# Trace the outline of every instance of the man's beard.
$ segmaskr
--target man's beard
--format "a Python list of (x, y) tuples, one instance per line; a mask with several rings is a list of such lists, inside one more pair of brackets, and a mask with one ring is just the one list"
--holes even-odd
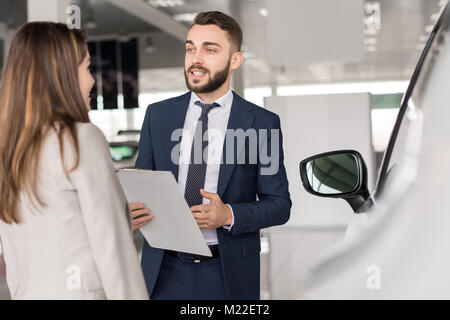
[(210, 74), (209, 70), (200, 66), (195, 66), (190, 67), (188, 71), (185, 70), (185, 77), (187, 88), (191, 91), (197, 94), (201, 94), (210, 93), (215, 91), (223, 85), (227, 79), (230, 71), (229, 70), (231, 62), (231, 58), (227, 64), (225, 68), (217, 72), (212, 79), (210, 78), (206, 84), (200, 87), (192, 86), (189, 82), (188, 73), (193, 69), (198, 69), (207, 72), (209, 76)]

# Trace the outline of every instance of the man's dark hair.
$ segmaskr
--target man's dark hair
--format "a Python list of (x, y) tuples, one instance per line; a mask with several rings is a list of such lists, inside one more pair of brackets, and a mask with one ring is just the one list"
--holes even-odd
[(231, 17), (221, 12), (217, 11), (211, 11), (207, 12), (202, 12), (198, 14), (195, 18), (193, 25), (216, 25), (221, 29), (227, 32), (233, 45), (235, 45), (237, 51), (241, 51), (241, 49), (243, 38), (243, 33), (241, 28), (237, 21)]

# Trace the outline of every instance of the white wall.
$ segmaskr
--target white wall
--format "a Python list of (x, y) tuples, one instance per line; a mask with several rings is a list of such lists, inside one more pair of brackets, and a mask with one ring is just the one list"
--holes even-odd
[(326, 227), (346, 226), (353, 213), (351, 208), (343, 199), (332, 199), (316, 197), (306, 192), (302, 185), (299, 172), (299, 165), (300, 161), (310, 156), (324, 152), (343, 149), (354, 149), (361, 153), (368, 167), (369, 175), (369, 189), (373, 190), (375, 165), (375, 157), (372, 147), (370, 110), (371, 106), (371, 98), (369, 93), (358, 93), (356, 94), (344, 94), (284, 97), (275, 96), (266, 98), (265, 103), (266, 108), (278, 114), (281, 119), (281, 126), (284, 140), (285, 164), (289, 180), (291, 197), (293, 202), (290, 221), (287, 226)]

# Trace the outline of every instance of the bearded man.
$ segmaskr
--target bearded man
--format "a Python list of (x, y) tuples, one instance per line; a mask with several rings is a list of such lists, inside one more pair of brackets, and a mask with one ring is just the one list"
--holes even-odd
[[(213, 257), (198, 256), (186, 253), (153, 248), (146, 241), (143, 247), (141, 264), (151, 299), (203, 300), (210, 299), (260, 299), (260, 229), (286, 223), (290, 215), (291, 203), (283, 160), (282, 139), (279, 116), (245, 100), (232, 91), (230, 86), (232, 72), (240, 67), (243, 61), (241, 49), (243, 37), (239, 24), (231, 17), (221, 12), (213, 11), (198, 14), (187, 36), (185, 44), (185, 78), (189, 92), (184, 95), (150, 105), (147, 110), (141, 133), (138, 158), (135, 167), (140, 169), (172, 171), (211, 252)], [(132, 212), (134, 230), (139, 229), (152, 220), (151, 203), (147, 209), (141, 203), (130, 204)], [(174, 133), (182, 128), (181, 142), (173, 140)]]

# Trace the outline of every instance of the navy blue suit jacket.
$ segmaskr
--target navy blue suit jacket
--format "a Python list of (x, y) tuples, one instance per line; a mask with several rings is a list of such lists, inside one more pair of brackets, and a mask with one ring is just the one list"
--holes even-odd
[[(217, 228), (220, 255), (227, 296), (231, 299), (259, 299), (260, 289), (260, 229), (286, 223), (290, 215), (291, 203), (285, 169), (283, 162), (282, 137), (280, 130), (278, 155), (279, 169), (274, 175), (261, 175), (261, 168), (270, 166), (262, 161), (258, 155), (257, 163), (248, 163), (249, 145), (246, 138), (245, 150), (238, 150), (238, 143), (235, 143), (234, 161), (230, 164), (225, 161), (221, 164), (217, 192), (224, 203), (231, 205), (234, 215), (234, 226), (228, 231), (223, 228)], [(172, 150), (181, 141), (171, 141), (172, 132), (183, 127), (191, 95), (189, 91), (187, 94), (150, 105), (147, 110), (141, 133), (139, 148), (139, 155), (136, 162), (136, 168), (154, 170), (171, 171), (178, 180), (178, 162), (174, 163), (171, 159)], [(259, 136), (259, 129), (269, 130), (267, 142), (270, 156), (271, 135), (269, 129), (280, 129), (280, 120), (278, 116), (245, 100), (233, 92), (234, 97), (227, 129), (255, 129)], [(150, 247), (145, 241), (142, 256), (142, 267), (150, 297), (156, 283), (163, 256), (163, 250)], [(246, 162), (239, 165), (236, 160), (241, 151), (245, 151)], [(224, 147), (224, 160), (226, 155), (226, 141)]]

